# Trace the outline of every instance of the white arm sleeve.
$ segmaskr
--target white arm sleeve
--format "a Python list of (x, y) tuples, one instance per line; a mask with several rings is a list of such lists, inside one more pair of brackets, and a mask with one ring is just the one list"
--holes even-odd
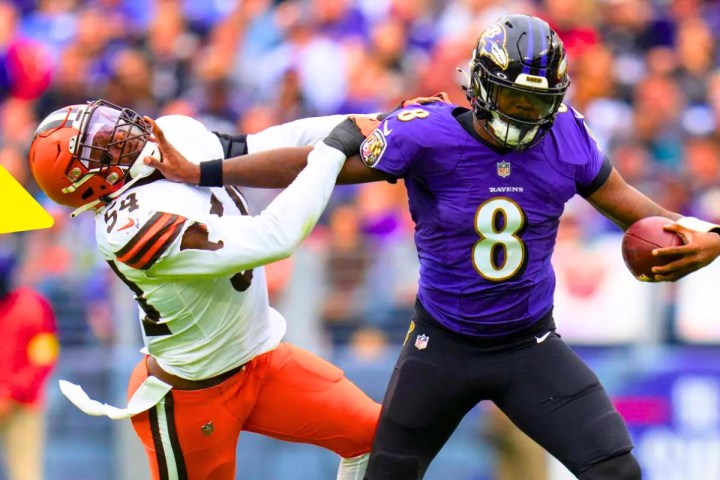
[(248, 153), (252, 153), (286, 147), (291, 147), (313, 145), (322, 140), (329, 134), (332, 129), (347, 117), (346, 115), (334, 115), (332, 116), (318, 117), (302, 119), (276, 126), (270, 127), (256, 134), (251, 134), (247, 136), (247, 143)]
[(308, 157), (308, 164), (288, 188), (281, 192), (263, 212), (256, 216), (222, 216), (208, 215), (201, 218), (188, 219), (186, 228), (194, 223), (204, 224), (208, 232), (208, 240), (223, 245), (216, 250), (180, 249), (179, 241), (174, 244), (171, 252), (149, 270), (147, 274), (157, 276), (219, 275), (224, 273), (231, 274), (289, 257), (315, 226), (329, 199), (338, 176), (346, 157), (339, 151), (319, 142)]

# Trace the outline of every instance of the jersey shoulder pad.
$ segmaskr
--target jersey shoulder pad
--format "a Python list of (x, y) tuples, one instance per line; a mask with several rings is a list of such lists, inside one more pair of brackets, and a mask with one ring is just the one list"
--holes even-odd
[(593, 140), (595, 140), (582, 113), (579, 112), (572, 107), (563, 103), (558, 112), (552, 131), (555, 135), (567, 141), (586, 141), (588, 137)]
[(447, 141), (451, 137), (447, 133), (452, 117), (452, 110), (457, 106), (439, 102), (425, 105), (409, 105), (390, 114), (366, 140), (361, 147), (361, 158), (368, 166), (373, 167), (378, 163), (381, 157), (385, 156), (385, 169), (390, 169), (390, 173), (397, 175), (405, 168), (399, 166), (411, 161), (416, 165), (418, 158), (422, 157), (424, 151), (430, 150)]
[(575, 125), (583, 125), (585, 122), (585, 117), (573, 107), (564, 103), (560, 107), (557, 115), (555, 120), (555, 124), (559, 125), (565, 128), (572, 124)]
[(393, 124), (404, 130), (415, 130), (420, 129), (430, 124), (442, 123), (451, 113), (457, 106), (451, 104), (440, 102), (422, 105), (418, 104), (412, 104), (397, 110), (388, 115), (388, 119), (394, 119)]
[(550, 136), (555, 137), (555, 142), (544, 142), (547, 153), (553, 152), (562, 163), (575, 164), (581, 164), (586, 163), (587, 159), (596, 155), (600, 150), (596, 140), (586, 122), (584, 116), (572, 107), (562, 104), (551, 131)]
[(390, 130), (398, 137), (403, 137), (403, 142), (415, 143), (421, 147), (433, 146), (437, 143), (446, 139), (453, 126), (457, 123), (452, 115), (453, 110), (458, 107), (451, 104), (441, 102), (424, 105), (411, 105), (395, 112), (389, 118), (389, 128), (385, 129), (386, 136)]
[(413, 146), (420, 144), (426, 132), (434, 131), (434, 124), (442, 120), (443, 115), (438, 115), (439, 110), (435, 104), (417, 105), (413, 104), (394, 111), (387, 116), (367, 139), (361, 152), (361, 156), (367, 165), (373, 166), (374, 160), (381, 155), (390, 139), (394, 142), (402, 145), (405, 150), (411, 150)]
[(96, 214), (96, 236), (102, 252), (108, 258), (119, 261), (133, 268), (147, 270), (166, 254), (182, 232), (187, 222), (186, 216), (163, 210), (161, 205), (157, 205), (149, 201), (148, 194), (143, 197), (142, 187), (126, 192)]
[(191, 162), (196, 163), (209, 160), (224, 158), (224, 152), (219, 138), (208, 129), (200, 122), (190, 117), (182, 115), (167, 115), (157, 119), (156, 122), (162, 129), (168, 141)]

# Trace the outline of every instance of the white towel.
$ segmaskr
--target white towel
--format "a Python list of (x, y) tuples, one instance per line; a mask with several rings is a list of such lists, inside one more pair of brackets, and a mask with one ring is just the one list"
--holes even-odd
[(148, 376), (132, 396), (129, 401), (127, 407), (120, 408), (91, 399), (81, 387), (64, 380), (59, 380), (60, 391), (77, 407), (85, 413), (94, 416), (100, 416), (104, 415), (114, 420), (124, 419), (145, 411), (156, 405), (171, 390), (172, 386), (153, 376)]

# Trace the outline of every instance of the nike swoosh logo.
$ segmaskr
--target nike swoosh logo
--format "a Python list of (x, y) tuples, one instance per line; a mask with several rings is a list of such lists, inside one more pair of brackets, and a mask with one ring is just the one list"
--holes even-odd
[(540, 337), (535, 337), (538, 344), (544, 342), (551, 333), (552, 332), (548, 332), (546, 333)]
[(393, 130), (391, 129), (388, 130), (387, 126), (387, 122), (386, 120), (383, 124), (383, 128), (382, 131), (384, 135), (385, 136), (389, 136), (390, 134)]
[(120, 231), (130, 228), (135, 225), (135, 223), (134, 219), (130, 218), (126, 224), (122, 227), (117, 230)]

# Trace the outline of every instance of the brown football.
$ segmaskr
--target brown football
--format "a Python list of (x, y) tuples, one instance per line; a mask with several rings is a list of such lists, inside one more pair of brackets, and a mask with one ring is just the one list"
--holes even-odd
[(682, 245), (684, 240), (676, 233), (663, 230), (663, 226), (673, 224), (674, 221), (664, 217), (654, 216), (644, 218), (634, 223), (626, 230), (622, 242), (622, 256), (627, 267), (638, 280), (645, 281), (653, 281), (654, 275), (652, 271), (652, 267), (663, 265), (677, 259), (674, 257), (657, 257), (652, 255), (652, 249)]

